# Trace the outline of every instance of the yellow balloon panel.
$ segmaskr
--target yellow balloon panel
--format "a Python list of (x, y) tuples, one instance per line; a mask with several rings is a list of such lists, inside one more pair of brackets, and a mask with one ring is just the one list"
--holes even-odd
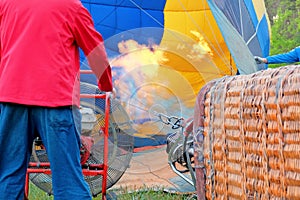
[[(253, 5), (256, 12), (257, 17), (259, 21), (262, 19), (264, 15), (268, 16), (265, 18), (267, 18), (268, 26), (268, 30), (271, 30), (271, 27), (267, 11), (266, 12), (265, 2), (261, 0), (253, 0)], [(271, 32), (270, 33), (271, 35)]]
[[(197, 1), (189, 1), (167, 1), (164, 12), (165, 22), (164, 23), (165, 31), (160, 46), (164, 51), (164, 66), (168, 67), (177, 71), (188, 81), (193, 90), (193, 95), (197, 93), (202, 86), (207, 82), (211, 80), (222, 76), (235, 74), (236, 70), (235, 65), (225, 42), (216, 22), (206, 2), (200, 3)], [(190, 94), (186, 92), (181, 92), (180, 98), (189, 105), (194, 101)], [(174, 85), (179, 84), (175, 87), (182, 88), (179, 82), (175, 81)], [(181, 91), (186, 91), (183, 87)]]
[(252, 3), (253, 1), (253, 5), (255, 9), (258, 20), (262, 20), (261, 19), (263, 16), (264, 15), (267, 13), (266, 10), (265, 4), (264, 1), (258, 0), (253, 0)]
[(158, 71), (157, 75), (158, 75), (154, 80), (165, 84), (166, 87), (169, 88), (176, 97), (179, 98), (182, 105), (186, 107), (191, 108), (195, 105), (194, 104), (195, 97), (200, 88), (201, 87), (199, 86), (204, 84), (203, 79), (199, 73), (191, 72), (183, 72), (181, 71), (179, 72), (169, 68), (161, 66)]
[(209, 7), (206, 0), (179, 0), (181, 1), (173, 0), (167, 0), (166, 3), (164, 10), (165, 11), (183, 11), (183, 10), (187, 11), (191, 11), (208, 10), (209, 8)]

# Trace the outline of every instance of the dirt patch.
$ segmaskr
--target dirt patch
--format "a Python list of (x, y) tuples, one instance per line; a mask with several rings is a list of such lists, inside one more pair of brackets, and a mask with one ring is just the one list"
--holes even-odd
[(121, 178), (111, 189), (126, 188), (129, 190), (138, 190), (148, 188), (162, 188), (164, 189), (182, 193), (187, 193), (194, 192), (194, 187), (189, 184), (176, 174), (171, 168), (168, 163), (168, 155), (166, 152), (166, 146), (162, 146), (157, 148), (134, 153), (131, 161), (130, 166)]

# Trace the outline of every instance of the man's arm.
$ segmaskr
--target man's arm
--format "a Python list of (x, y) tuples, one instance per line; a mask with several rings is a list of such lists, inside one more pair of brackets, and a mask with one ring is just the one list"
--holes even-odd
[(296, 49), (294, 49), (289, 52), (281, 54), (270, 56), (266, 57), (267, 61), (268, 64), (285, 63), (290, 63), (299, 62), (299, 59), (297, 54)]
[(108, 60), (102, 36), (94, 27), (94, 24), (91, 16), (87, 9), (82, 6), (77, 13), (78, 14), (75, 18), (75, 27), (76, 25), (74, 36), (75, 34), (75, 39), (80, 48), (82, 49), (88, 61), (89, 65), (96, 76), (98, 80), (98, 86), (100, 90), (105, 91), (112, 91), (113, 89), (112, 82), (111, 67)]

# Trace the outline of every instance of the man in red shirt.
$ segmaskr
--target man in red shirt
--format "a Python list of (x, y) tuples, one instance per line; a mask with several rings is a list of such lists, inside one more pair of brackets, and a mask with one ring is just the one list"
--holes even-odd
[(51, 166), (53, 191), (56, 200), (63, 199), (82, 200), (91, 199), (89, 188), (83, 177), (80, 162), (80, 121), (81, 117), (78, 107), (80, 102), (79, 95), (79, 71), (80, 67), (79, 58), (79, 47), (82, 49), (88, 60), (90, 66), (99, 80), (99, 88), (103, 91), (112, 91), (112, 83), (111, 70), (104, 47), (102, 36), (94, 29), (94, 25), (90, 15), (79, 0), (28, 0), (24, 1), (14, 0), (0, 0), (0, 7), (0, 129), (0, 200), (15, 200), (23, 199), (25, 179), (33, 141), (38, 132), (45, 146)]

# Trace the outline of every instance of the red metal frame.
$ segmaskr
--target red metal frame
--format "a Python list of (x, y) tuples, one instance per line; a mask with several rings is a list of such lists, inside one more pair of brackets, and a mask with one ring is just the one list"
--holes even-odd
[[(108, 132), (109, 128), (110, 98), (110, 93), (108, 92), (104, 94), (80, 94), (81, 99), (82, 98), (100, 98), (105, 99), (105, 124), (102, 128), (104, 131), (104, 140), (103, 159), (103, 163), (101, 164), (90, 164), (88, 169), (82, 169), (83, 174), (86, 176), (93, 176), (102, 175), (102, 192), (101, 190), (103, 200), (106, 200), (106, 190), (107, 182), (108, 160), (108, 138), (109, 134)], [(27, 169), (26, 177), (25, 190), (25, 197), (27, 200), (29, 193), (29, 174), (32, 173), (38, 173), (51, 174), (50, 166), (50, 162), (35, 163), (37, 162), (31, 162), (30, 161), (29, 166)], [(92, 70), (80, 70), (81, 74), (92, 74)], [(31, 168), (31, 167), (35, 167), (36, 168)], [(41, 167), (43, 168), (38, 168)]]

